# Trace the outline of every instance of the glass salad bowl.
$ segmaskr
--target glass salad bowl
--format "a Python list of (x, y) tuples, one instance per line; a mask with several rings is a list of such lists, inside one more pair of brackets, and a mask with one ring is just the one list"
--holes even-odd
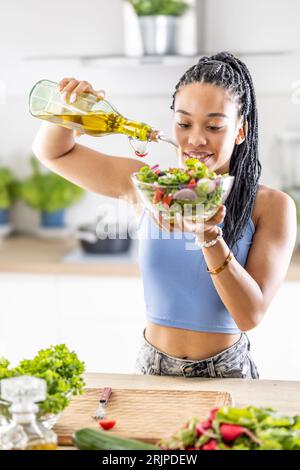
[(218, 209), (226, 200), (233, 185), (234, 177), (227, 174), (219, 175), (211, 171), (201, 162), (197, 159), (192, 158), (185, 161), (187, 168), (170, 168), (166, 170), (159, 170), (158, 164), (151, 168), (147, 166), (141, 168), (139, 172), (135, 172), (131, 176), (132, 181), (145, 207), (154, 215), (160, 214), (164, 221), (169, 221), (170, 225), (174, 225), (176, 221), (176, 213), (181, 214), (187, 222), (196, 223), (202, 223), (214, 216)]

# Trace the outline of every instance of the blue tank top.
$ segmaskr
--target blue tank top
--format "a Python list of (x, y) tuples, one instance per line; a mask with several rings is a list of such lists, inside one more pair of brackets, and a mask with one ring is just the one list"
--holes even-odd
[[(197, 331), (235, 334), (240, 332), (236, 324), (220, 298), (215, 288), (210, 275), (206, 270), (206, 263), (202, 251), (194, 244), (195, 236), (190, 232), (166, 232), (160, 229), (151, 218), (145, 208), (138, 227), (139, 245), (139, 262), (143, 285), (147, 320), (155, 324)], [(242, 237), (233, 248), (233, 253), (240, 264), (245, 266), (255, 230), (255, 226), (250, 218), (246, 226)]]

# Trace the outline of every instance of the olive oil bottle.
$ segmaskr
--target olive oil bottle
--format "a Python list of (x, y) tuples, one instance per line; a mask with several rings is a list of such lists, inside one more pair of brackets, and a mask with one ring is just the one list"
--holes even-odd
[(24, 375), (15, 377), (3, 379), (1, 381), (1, 395), (2, 399), (10, 403), (9, 411), (12, 419), (0, 428), (0, 450), (57, 450), (57, 435), (51, 430), (46, 429), (37, 418), (37, 414), (39, 410), (37, 403), (44, 401), (46, 398), (46, 391), (47, 387), (44, 379)]
[(58, 114), (40, 114), (35, 117), (47, 120), (71, 129), (78, 130), (94, 137), (99, 137), (111, 134), (124, 134), (134, 139), (138, 139), (142, 141), (156, 141), (158, 137), (158, 132), (152, 129), (149, 125), (139, 122), (129, 120), (122, 116), (116, 113), (106, 113), (102, 111), (95, 111), (84, 114), (76, 114), (72, 113)]
[(38, 118), (46, 120), (63, 126), (92, 136), (99, 137), (111, 134), (124, 134), (133, 139), (137, 139), (141, 141), (158, 141), (161, 133), (147, 124), (140, 122), (127, 119), (118, 112), (111, 103), (104, 99), (100, 99), (89, 93), (85, 93), (77, 97), (75, 102), (71, 103), (69, 99), (63, 99), (56, 83), (46, 80), (42, 80), (36, 84), (30, 92), (29, 103), (29, 109), (32, 115)]

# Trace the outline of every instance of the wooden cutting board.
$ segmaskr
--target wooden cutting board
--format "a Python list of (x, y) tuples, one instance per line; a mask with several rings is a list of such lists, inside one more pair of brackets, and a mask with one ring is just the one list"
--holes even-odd
[[(228, 405), (232, 405), (232, 399), (229, 393), (217, 391), (196, 391), (160, 390), (126, 389), (113, 389), (106, 410), (107, 419), (116, 420), (116, 426), (107, 432), (129, 439), (135, 439), (150, 443), (155, 443), (160, 439), (172, 434), (187, 420), (195, 416), (204, 420), (212, 408)], [(72, 445), (72, 435), (74, 431), (84, 428), (100, 429), (98, 422), (91, 417), (97, 408), (102, 389), (87, 388), (83, 395), (74, 397), (69, 406), (63, 413), (53, 430), (58, 434), (59, 445)]]

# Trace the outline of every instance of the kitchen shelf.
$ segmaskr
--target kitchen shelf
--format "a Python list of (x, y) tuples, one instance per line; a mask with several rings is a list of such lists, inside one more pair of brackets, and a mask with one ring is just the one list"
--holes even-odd
[[(68, 60), (73, 61), (78, 61), (83, 64), (85, 63), (98, 62), (107, 65), (149, 65), (155, 64), (168, 65), (179, 65), (191, 62), (196, 63), (201, 56), (214, 54), (209, 52), (198, 52), (197, 54), (187, 55), (182, 54), (164, 55), (128, 55), (120, 54), (98, 55), (48, 55), (28, 56), (24, 57), (24, 61), (51, 61), (55, 60), (60, 61), (64, 61)], [(294, 53), (294, 51), (272, 51), (234, 52), (239, 57), (263, 57), (288, 55)]]
[(72, 55), (62, 56), (58, 55), (46, 56), (30, 56), (23, 59), (25, 63), (49, 62), (54, 61), (60, 63), (71, 63), (76, 64), (81, 67), (104, 67), (115, 68), (120, 67), (124, 68), (141, 67), (161, 66), (172, 67), (188, 67), (197, 62), (203, 54), (199, 53), (198, 55), (169, 55), (161, 56), (157, 55), (149, 56), (137, 56), (115, 55), (88, 55), (80, 56)]

